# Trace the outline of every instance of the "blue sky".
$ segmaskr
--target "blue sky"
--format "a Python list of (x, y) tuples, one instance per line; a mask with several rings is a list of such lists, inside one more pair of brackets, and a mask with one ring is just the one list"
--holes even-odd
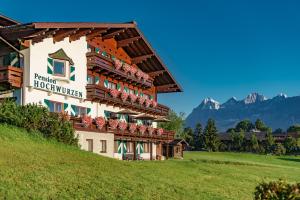
[(23, 3), (14, 3), (10, 0), (0, 0), (0, 12), (22, 22), (45, 21), (81, 21), (104, 22), (125, 22), (135, 20), (142, 31), (183, 88), (185, 93), (160, 95), (160, 102), (169, 106), (178, 112), (182, 111), (188, 114), (206, 97), (212, 97), (222, 103), (232, 96), (241, 99), (251, 92), (257, 92), (262, 93), (268, 97), (272, 97), (282, 92), (291, 96), (300, 95), (300, 1), (260, 1), (251, 0), (247, 1), (213, 0), (198, 1), (194, 0), (176, 1), (169, 0), (161, 1), (157, 0), (147, 1), (136, 0), (108, 1), (93, 0), (77, 1), (61, 0), (41, 1), (27, 0)]

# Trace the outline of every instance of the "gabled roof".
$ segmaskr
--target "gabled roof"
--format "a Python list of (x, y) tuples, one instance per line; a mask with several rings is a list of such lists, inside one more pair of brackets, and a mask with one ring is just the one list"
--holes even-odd
[(174, 139), (173, 141), (168, 144), (171, 145), (178, 145), (179, 143), (184, 144), (186, 144), (188, 146), (190, 145), (183, 139)]
[(39, 42), (48, 37), (52, 37), (55, 42), (60, 41), (66, 37), (70, 37), (70, 41), (78, 40), (81, 36), (86, 36), (90, 39), (97, 37), (104, 39), (114, 38), (117, 42), (119, 47), (122, 47), (124, 50), (141, 70), (149, 74), (154, 80), (154, 84), (156, 87), (158, 93), (177, 92), (181, 92), (182, 89), (165, 65), (138, 28), (136, 22), (120, 23), (113, 23), (75, 22), (71, 23), (61, 22), (33, 22), (35, 23), (18, 24), (0, 29), (0, 35), (15, 44), (18, 44), (19, 40), (32, 40), (33, 43)]
[(0, 14), (0, 27), (9, 26), (18, 24), (20, 23), (12, 19)]
[(73, 60), (69, 57), (67, 55), (63, 49), (59, 49), (59, 50), (53, 53), (49, 54), (49, 57), (55, 59), (64, 60), (69, 61), (70, 65), (74, 65), (74, 64)]

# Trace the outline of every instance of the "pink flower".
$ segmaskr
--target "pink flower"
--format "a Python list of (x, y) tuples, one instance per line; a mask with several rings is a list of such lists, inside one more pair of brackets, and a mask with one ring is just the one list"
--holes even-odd
[(102, 129), (104, 126), (106, 122), (104, 118), (102, 117), (96, 117), (95, 119), (95, 123), (98, 129)]
[(112, 97), (117, 98), (119, 94), (119, 91), (116, 89), (110, 89), (110, 95), (111, 93)]
[(145, 102), (146, 107), (150, 107), (150, 106), (152, 102), (152, 100), (148, 99), (145, 100), (146, 104)]
[(157, 133), (158, 135), (162, 135), (164, 131), (162, 130), (164, 129), (161, 128), (157, 129)]
[(152, 106), (153, 108), (157, 107), (158, 103), (154, 100), (152, 100)]
[(140, 105), (143, 105), (145, 101), (145, 98), (141, 96), (141, 98), (140, 96), (138, 100)]
[(127, 63), (123, 64), (123, 67), (122, 67), (125, 72), (126, 73), (130, 72), (131, 68), (132, 67), (128, 64)]
[(134, 66), (130, 66), (130, 74), (133, 76), (136, 74), (137, 70)]
[(141, 78), (142, 78), (144, 73), (140, 70), (137, 70), (136, 75), (139, 81)]
[(122, 61), (116, 58), (117, 59), (114, 59), (115, 68), (118, 70), (121, 69), (122, 65), (123, 65)]
[(154, 128), (150, 126), (148, 126), (148, 131), (149, 135), (152, 135), (154, 131)]
[(124, 121), (120, 121), (118, 125), (119, 129), (122, 131), (124, 131), (127, 127), (127, 123)]
[(130, 101), (133, 103), (137, 100), (138, 97), (134, 94), (129, 94)]
[(147, 73), (143, 73), (143, 77), (144, 81), (147, 81), (149, 79), (149, 75)]
[(128, 92), (127, 94), (124, 90), (121, 94), (121, 98), (124, 103), (127, 99), (129, 95), (128, 96)]
[(133, 134), (136, 130), (137, 129), (137, 125), (134, 123), (130, 123), (129, 125), (129, 129), (130, 133), (132, 133)]
[(144, 125), (140, 125), (138, 128), (140, 133), (143, 134), (144, 134), (147, 129), (148, 128)]
[(82, 124), (83, 122), (84, 127), (88, 127), (92, 124), (92, 120), (91, 116), (85, 115), (81, 118)]
[(115, 130), (117, 128), (118, 124), (118, 120), (114, 119), (109, 119), (109, 125), (111, 129)]

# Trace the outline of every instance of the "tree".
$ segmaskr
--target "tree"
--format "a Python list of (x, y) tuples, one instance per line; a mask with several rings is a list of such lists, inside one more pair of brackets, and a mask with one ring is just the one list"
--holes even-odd
[(262, 120), (258, 119), (257, 119), (255, 123), (255, 127), (256, 129), (264, 132), (265, 130), (265, 132), (270, 131), (270, 128), (267, 126), (265, 124)]
[(274, 154), (279, 156), (280, 155), (284, 155), (286, 152), (286, 150), (284, 146), (280, 143), (276, 143), (274, 147)]
[(255, 133), (252, 133), (250, 141), (250, 150), (255, 153), (259, 152), (260, 146), (259, 148), (259, 143), (257, 139), (257, 137)]
[(273, 136), (271, 132), (267, 132), (266, 137), (266, 142), (265, 146), (266, 146), (265, 148), (267, 153), (272, 153), (274, 149), (274, 146), (275, 142)]
[(287, 153), (291, 153), (297, 149), (297, 140), (294, 138), (290, 136), (289, 136), (285, 138), (284, 143), (283, 143), (285, 148), (287, 152)]
[(300, 131), (300, 126), (298, 125), (293, 125), (291, 126), (287, 129), (288, 134), (289, 133), (293, 132), (296, 133), (294, 132), (299, 133)]
[(183, 134), (184, 130), (184, 113), (180, 113), (178, 114), (175, 112), (171, 110), (168, 114), (167, 119), (171, 120), (169, 121), (171, 122), (163, 122), (158, 124), (158, 127), (162, 128), (166, 130), (175, 131), (176, 135), (175, 136), (180, 139)]
[(241, 132), (236, 132), (232, 131), (230, 134), (233, 144), (234, 150), (238, 151), (242, 151), (244, 141), (245, 137), (245, 134), (243, 130), (239, 131)]
[(205, 144), (205, 148), (209, 151), (218, 151), (218, 150), (220, 143), (218, 136), (218, 132), (216, 127), (215, 125), (215, 121), (213, 119), (209, 119), (205, 128), (204, 132)]
[(250, 120), (245, 120), (241, 121), (237, 124), (235, 128), (235, 132), (239, 132), (241, 131), (248, 132), (255, 128), (255, 127), (251, 122)]
[(195, 146), (194, 137), (193, 129), (189, 127), (185, 128), (184, 127), (183, 135), (182, 133), (181, 138), (185, 140), (189, 145), (193, 147)]
[(205, 139), (203, 134), (202, 125), (199, 123), (197, 123), (195, 128), (194, 130), (194, 134), (195, 148), (196, 150), (200, 150), (200, 149), (204, 148), (204, 139)]
[(273, 133), (278, 134), (283, 133), (283, 130), (281, 128), (277, 128)]

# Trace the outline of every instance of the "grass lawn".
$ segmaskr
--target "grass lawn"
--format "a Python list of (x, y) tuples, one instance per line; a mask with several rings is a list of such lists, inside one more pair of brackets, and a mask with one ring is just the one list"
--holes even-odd
[(300, 182), (300, 157), (285, 157), (232, 153), (217, 153), (199, 152), (185, 153), (185, 160), (152, 161), (140, 161), (136, 162), (120, 161), (103, 157), (55, 142), (46, 140), (34, 134), (29, 134), (22, 130), (17, 128), (0, 125), (0, 198), (15, 199), (215, 199), (252, 199), (255, 186), (263, 180), (272, 180), (282, 178), (290, 182)]

